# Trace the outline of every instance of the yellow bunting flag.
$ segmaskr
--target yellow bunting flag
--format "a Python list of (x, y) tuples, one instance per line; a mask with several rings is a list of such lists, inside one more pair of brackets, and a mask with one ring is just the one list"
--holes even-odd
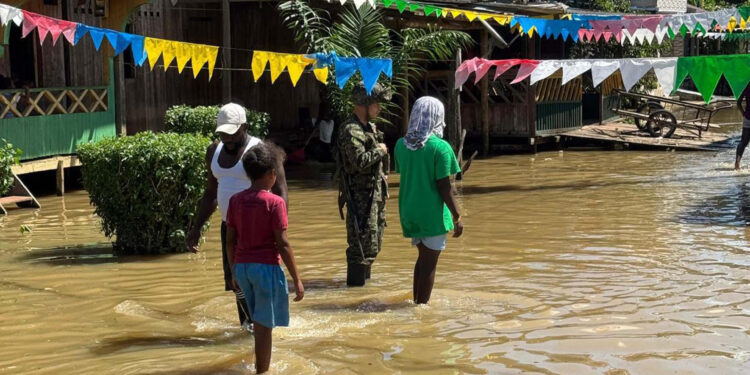
[(219, 48), (218, 46), (205, 46), (206, 52), (207, 50), (208, 60), (209, 80), (211, 80), (216, 62), (218, 56)]
[(296, 54), (294, 55), (288, 55), (286, 58), (286, 64), (289, 75), (292, 82), (295, 87), (301, 76), (304, 70), (307, 66), (316, 62), (315, 59), (308, 58), (303, 55)]
[(512, 17), (510, 16), (493, 16), (492, 18), (500, 25), (505, 25), (509, 24)]
[(271, 82), (274, 83), (285, 69), (287, 60), (285, 54), (268, 53), (270, 69), (271, 77)]
[(156, 64), (165, 46), (164, 40), (146, 37), (144, 43), (145, 48), (151, 69), (152, 71)]
[(731, 17), (729, 22), (727, 25), (726, 29), (731, 33), (737, 28), (738, 24), (735, 18), (736, 17)]
[(463, 11), (463, 15), (470, 21), (472, 21), (478, 17), (478, 15), (476, 12), (468, 11)]
[(167, 71), (172, 62), (175, 58), (177, 54), (177, 46), (178, 42), (170, 41), (164, 41), (164, 48), (162, 52), (162, 57), (163, 61), (164, 71)]
[(463, 14), (460, 10), (453, 9), (450, 9), (449, 11), (451, 16), (454, 18), (459, 18), (457, 17)]
[(329, 71), (327, 67), (323, 68), (313, 69), (314, 74), (318, 81), (322, 82), (322, 83), (326, 84), (328, 79)]
[(199, 45), (194, 45), (193, 48), (191, 62), (191, 67), (195, 79), (198, 75), (203, 66), (208, 60), (208, 52), (205, 48), (209, 46)]
[(175, 46), (178, 71), (181, 74), (188, 61), (189, 61), (194, 57), (193, 44), (180, 42), (172, 42)]
[(264, 72), (265, 68), (269, 61), (269, 53), (264, 51), (254, 51), (252, 60), (251, 67), (253, 74), (254, 81), (257, 82)]
[(483, 13), (479, 13), (478, 16), (479, 19), (482, 20), (486, 21), (486, 20), (491, 18), (494, 17), (490, 14)]

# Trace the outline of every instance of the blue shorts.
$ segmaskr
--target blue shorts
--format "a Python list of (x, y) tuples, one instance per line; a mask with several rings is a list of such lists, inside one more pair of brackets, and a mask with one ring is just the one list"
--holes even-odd
[(445, 249), (446, 245), (446, 236), (444, 233), (443, 235), (433, 236), (430, 237), (412, 238), (412, 245), (415, 246), (421, 243), (428, 248), (432, 250), (441, 251)]
[(289, 325), (289, 308), (287, 279), (280, 265), (274, 265), (255, 263), (239, 263), (234, 265), (234, 273), (236, 281), (244, 293), (250, 317), (253, 322), (269, 328)]

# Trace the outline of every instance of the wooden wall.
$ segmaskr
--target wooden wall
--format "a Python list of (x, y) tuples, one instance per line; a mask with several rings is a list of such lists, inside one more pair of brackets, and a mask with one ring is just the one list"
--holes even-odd
[(239, 50), (232, 51), (232, 67), (243, 69), (233, 71), (231, 75), (233, 100), (248, 107), (270, 113), (273, 130), (292, 130), (299, 126), (299, 108), (309, 108), (312, 115), (317, 112), (319, 100), (318, 84), (312, 73), (305, 72), (295, 88), (285, 72), (271, 85), (269, 72), (264, 73), (256, 84), (253, 80), (252, 73), (247, 69), (251, 66), (252, 54), (249, 50), (259, 50), (294, 53), (301, 52), (295, 46), (292, 33), (281, 24), (281, 18), (273, 3), (232, 3), (232, 45)]
[[(146, 130), (163, 131), (163, 120), (166, 109), (175, 104), (202, 105), (221, 104), (221, 70), (215, 70), (212, 81), (208, 81), (208, 72), (204, 69), (195, 80), (189, 63), (179, 75), (175, 61), (165, 73), (162, 58), (151, 71), (148, 60), (142, 67), (134, 67), (131, 55), (126, 55), (125, 80), (127, 133), (132, 134)], [(221, 44), (221, 10), (218, 4), (201, 4), (189, 3), (173, 7), (169, 1), (154, 0), (152, 4), (147, 4), (140, 7), (131, 15), (131, 22), (126, 31), (133, 33), (151, 37), (197, 43), (217, 45)], [(217, 68), (221, 66), (221, 62), (217, 62)]]

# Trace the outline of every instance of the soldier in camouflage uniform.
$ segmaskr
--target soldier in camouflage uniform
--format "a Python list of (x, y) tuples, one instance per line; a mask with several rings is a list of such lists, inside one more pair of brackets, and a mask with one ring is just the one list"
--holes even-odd
[(369, 95), (362, 85), (355, 87), (352, 94), (355, 107), (353, 116), (341, 125), (337, 134), (337, 149), (336, 154), (339, 178), (339, 207), (343, 217), (342, 206), (347, 205), (346, 223), (348, 248), (346, 252), (347, 262), (347, 286), (363, 286), (370, 275), (370, 268), (381, 248), (383, 232), (386, 225), (385, 216), (385, 206), (387, 195), (387, 185), (384, 172), (388, 167), (388, 151), (384, 141), (384, 135), (369, 121), (376, 118), (381, 111), (380, 102), (390, 100), (391, 92), (378, 84)]

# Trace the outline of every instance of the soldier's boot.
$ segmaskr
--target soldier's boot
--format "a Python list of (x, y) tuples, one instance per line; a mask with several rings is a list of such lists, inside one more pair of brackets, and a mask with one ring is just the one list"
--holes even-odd
[(347, 265), (347, 286), (352, 287), (360, 287), (365, 285), (367, 270), (368, 265), (360, 264), (351, 264), (351, 263)]

